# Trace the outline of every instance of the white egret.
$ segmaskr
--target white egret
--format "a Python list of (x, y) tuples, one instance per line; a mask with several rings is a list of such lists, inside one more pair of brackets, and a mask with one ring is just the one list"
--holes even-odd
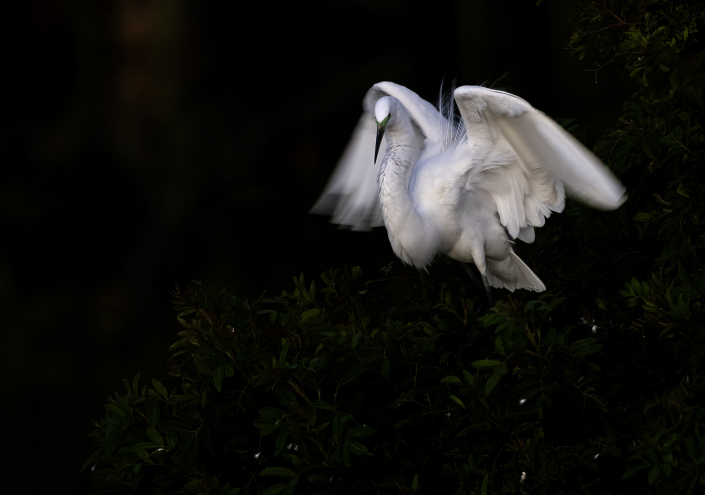
[[(407, 88), (390, 82), (381, 82), (371, 87), (363, 101), (364, 112), (334, 173), (311, 213), (332, 214), (332, 222), (358, 230), (385, 225), (394, 252), (403, 262), (424, 270), (439, 252), (463, 263), (474, 263), (482, 275), (485, 285), (499, 288), (544, 291), (545, 285), (514, 252), (511, 246), (515, 237), (528, 243), (534, 242), (534, 227), (541, 227), (552, 212), (562, 212), (565, 202), (564, 190), (588, 205), (607, 210), (616, 209), (626, 200), (624, 187), (596, 157), (556, 123), (522, 99), (508, 93), (477, 86), (464, 86), (455, 90), (453, 94), (463, 120), (455, 119), (452, 102), (444, 108), (442, 99), (438, 110)], [(386, 141), (386, 153), (378, 158), (378, 149)]]

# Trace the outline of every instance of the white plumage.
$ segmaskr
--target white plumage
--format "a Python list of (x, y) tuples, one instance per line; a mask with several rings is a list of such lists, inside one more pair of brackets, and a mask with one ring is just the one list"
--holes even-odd
[[(624, 188), (601, 161), (552, 120), (520, 98), (508, 93), (475, 86), (463, 86), (454, 91), (454, 98), (463, 120), (456, 123), (451, 100), (448, 111), (440, 111), (405, 87), (389, 82), (374, 84), (363, 100), (364, 112), (334, 173), (312, 212), (332, 215), (332, 222), (360, 231), (385, 224), (394, 253), (406, 263), (424, 270), (439, 252), (464, 263), (474, 262), (488, 285), (513, 291), (517, 288), (544, 291), (545, 286), (511, 249), (514, 237), (529, 243), (534, 241), (534, 227), (541, 227), (552, 212), (561, 212), (565, 206), (564, 192), (590, 205), (606, 210), (618, 208), (625, 201)], [(375, 130), (378, 135), (378, 145), (387, 150), (375, 160)]]

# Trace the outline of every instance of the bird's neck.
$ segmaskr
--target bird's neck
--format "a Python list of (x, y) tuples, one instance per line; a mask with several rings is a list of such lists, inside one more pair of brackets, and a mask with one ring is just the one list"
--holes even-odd
[(385, 225), (394, 251), (404, 262), (413, 264), (419, 267), (425, 266), (430, 260), (423, 259), (419, 256), (414, 254), (415, 249), (420, 246), (418, 236), (423, 236), (427, 227), (421, 216), (415, 207), (409, 194), (408, 185), (408, 177), (420, 154), (417, 143), (414, 139), (414, 130), (408, 116), (401, 116), (397, 115), (396, 122), (387, 128), (386, 137), (388, 142), (386, 153), (381, 165), (378, 179), (379, 183), (379, 197)]

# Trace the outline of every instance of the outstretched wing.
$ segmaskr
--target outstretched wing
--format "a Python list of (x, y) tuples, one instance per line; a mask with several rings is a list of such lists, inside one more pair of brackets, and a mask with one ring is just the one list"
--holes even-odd
[[(320, 197), (310, 212), (317, 214), (332, 215), (331, 222), (357, 230), (368, 230), (374, 227), (383, 225), (381, 209), (379, 205), (377, 177), (385, 152), (379, 154), (376, 164), (373, 160), (376, 129), (373, 114), (376, 101), (385, 96), (392, 96), (398, 99), (409, 113), (416, 130), (418, 148), (430, 151), (438, 147), (443, 126), (448, 123), (432, 105), (407, 88), (391, 82), (382, 82), (374, 85), (367, 93), (363, 101), (363, 113), (329, 181)], [(380, 148), (386, 151), (386, 140), (383, 140)]]
[(495, 200), (501, 223), (506, 226), (511, 236), (530, 242), (534, 239), (533, 226), (541, 227), (552, 211), (561, 212), (564, 207), (563, 187), (573, 197), (592, 206), (607, 210), (617, 209), (625, 200), (625, 189), (600, 160), (554, 121), (522, 99), (508, 93), (477, 86), (464, 86), (455, 90), (455, 98), (466, 126), (469, 144), (474, 144), (479, 151), (473, 158), (472, 169), (468, 175), (468, 188), (480, 188), (490, 193)]

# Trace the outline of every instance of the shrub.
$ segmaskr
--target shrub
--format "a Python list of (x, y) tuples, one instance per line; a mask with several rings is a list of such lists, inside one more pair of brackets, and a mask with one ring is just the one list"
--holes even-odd
[(577, 1), (574, 34), (569, 47), (581, 57), (587, 52), (620, 68), (638, 84), (619, 121), (596, 146), (596, 152), (622, 177), (631, 199), (617, 212), (603, 214), (570, 202), (565, 214), (552, 218), (526, 256), (551, 290), (542, 294), (501, 292), (502, 300), (490, 308), (482, 290), (471, 284), (459, 264), (440, 258), (428, 273), (405, 274), (387, 265), (375, 279), (366, 279), (359, 267), (329, 270), (310, 283), (295, 277), (295, 289), (276, 298), (246, 302), (224, 291), (211, 295), (198, 283), (173, 295), (182, 329), (168, 364), (169, 379), (141, 386), (139, 374), (105, 405), (106, 415), (91, 434), (97, 449), (83, 467), (91, 466), (97, 494), (121, 492), (255, 494), (437, 493), (452, 494), (533, 493), (692, 493), (703, 490), (705, 462), (703, 379), (705, 337), (702, 211), (705, 205), (702, 113), (703, 43), (699, 40), (705, 9), (701, 2), (616, 0), (611, 3)]

